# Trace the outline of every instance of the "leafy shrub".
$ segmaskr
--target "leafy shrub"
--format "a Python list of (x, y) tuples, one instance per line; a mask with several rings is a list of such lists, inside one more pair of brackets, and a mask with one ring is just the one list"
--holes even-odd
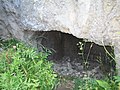
[(43, 52), (37, 53), (35, 49), (22, 43), (19, 43), (17, 44), (11, 48), (9, 48), (0, 53), (0, 90), (53, 90), (57, 81), (56, 76), (57, 78), (57, 76), (51, 68), (52, 67), (52, 63), (48, 61), (47, 60), (48, 53)]
[(92, 79), (88, 77), (85, 77), (81, 79), (79, 78), (77, 78), (74, 80), (75, 84), (74, 90), (99, 90), (97, 86), (97, 81), (96, 83), (95, 79)]
[(74, 90), (120, 90), (120, 76), (114, 76), (113, 79), (106, 78), (102, 80), (93, 79), (88, 77), (83, 77), (82, 79), (78, 78), (74, 80), (75, 84)]

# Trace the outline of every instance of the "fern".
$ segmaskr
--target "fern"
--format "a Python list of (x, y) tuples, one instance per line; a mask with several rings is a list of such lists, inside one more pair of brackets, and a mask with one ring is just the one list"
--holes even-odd
[(0, 55), (0, 90), (53, 90), (57, 81), (56, 76), (57, 78), (57, 76), (51, 68), (52, 67), (52, 63), (47, 60), (48, 53), (44, 52), (40, 52), (40, 53), (36, 52), (36, 49), (33, 48), (22, 43), (17, 43), (13, 48), (9, 48), (4, 50)]

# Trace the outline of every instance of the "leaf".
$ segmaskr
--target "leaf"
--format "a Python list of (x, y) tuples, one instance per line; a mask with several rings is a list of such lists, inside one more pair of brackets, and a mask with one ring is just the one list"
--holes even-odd
[[(16, 45), (17, 49), (15, 50), (10, 48), (9, 47), (7, 51), (2, 52), (2, 54), (0, 56), (0, 86), (0, 90), (4, 90), (2, 89), (5, 88), (5, 90), (38, 90), (36, 89), (45, 90), (53, 90), (54, 87), (56, 83), (57, 79), (57, 74), (53, 71), (52, 66), (53, 64), (51, 62), (47, 61), (47, 58), (50, 52), (46, 48), (47, 52), (40, 52), (40, 54), (33, 48), (22, 43), (19, 43)], [(6, 52), (9, 50), (10, 57), (12, 57), (12, 61), (8, 66), (5, 61), (6, 61)], [(6, 70), (3, 70), (4, 69)]]
[(101, 80), (96, 80), (96, 81), (99, 85), (101, 87), (105, 89), (105, 90), (109, 90), (111, 87), (108, 82)]
[(118, 83), (120, 82), (120, 76), (114, 76), (115, 82)]

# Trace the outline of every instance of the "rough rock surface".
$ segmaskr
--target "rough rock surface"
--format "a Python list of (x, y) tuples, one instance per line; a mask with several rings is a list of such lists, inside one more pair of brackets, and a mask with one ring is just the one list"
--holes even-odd
[[(0, 36), (4, 39), (7, 35), (8, 37), (11, 35), (19, 39), (23, 40), (27, 42), (30, 42), (30, 40), (34, 34), (35, 31), (48, 31), (55, 30), (71, 34), (79, 38), (83, 38), (96, 43), (100, 45), (111, 45), (115, 46), (115, 51), (117, 66), (117, 68), (120, 68), (120, 0), (0, 0)], [(35, 43), (34, 39), (33, 41), (32, 39), (32, 43)]]
[[(59, 75), (73, 77), (77, 77), (82, 78), (86, 75), (89, 77), (94, 78), (92, 77), (99, 79), (103, 78), (105, 74), (108, 75), (106, 74), (110, 72), (107, 72), (104, 68), (104, 73), (103, 70), (100, 65), (99, 63), (94, 61), (95, 62), (89, 62), (89, 66), (87, 67), (86, 65), (87, 69), (86, 71), (85, 69), (85, 65), (84, 64), (80, 62), (80, 59), (79, 61), (77, 60), (71, 61), (67, 56), (66, 59), (63, 59), (62, 62), (56, 63), (54, 64), (53, 69), (53, 70), (59, 74)], [(114, 72), (109, 73), (111, 74)]]

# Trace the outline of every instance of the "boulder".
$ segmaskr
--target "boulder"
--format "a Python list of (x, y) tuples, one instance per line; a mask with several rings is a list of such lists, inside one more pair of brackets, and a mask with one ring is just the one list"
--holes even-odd
[(33, 38), (34, 35), (35, 37), (35, 33), (41, 31), (59, 31), (70, 34), (78, 38), (82, 38), (95, 43), (103, 46), (107, 45), (110, 46), (114, 46), (115, 57), (116, 62), (116, 66), (120, 74), (120, 23), (120, 0), (0, 0), (0, 37), (12, 36), (27, 42), (30, 43), (30, 39), (35, 46), (36, 41)]

